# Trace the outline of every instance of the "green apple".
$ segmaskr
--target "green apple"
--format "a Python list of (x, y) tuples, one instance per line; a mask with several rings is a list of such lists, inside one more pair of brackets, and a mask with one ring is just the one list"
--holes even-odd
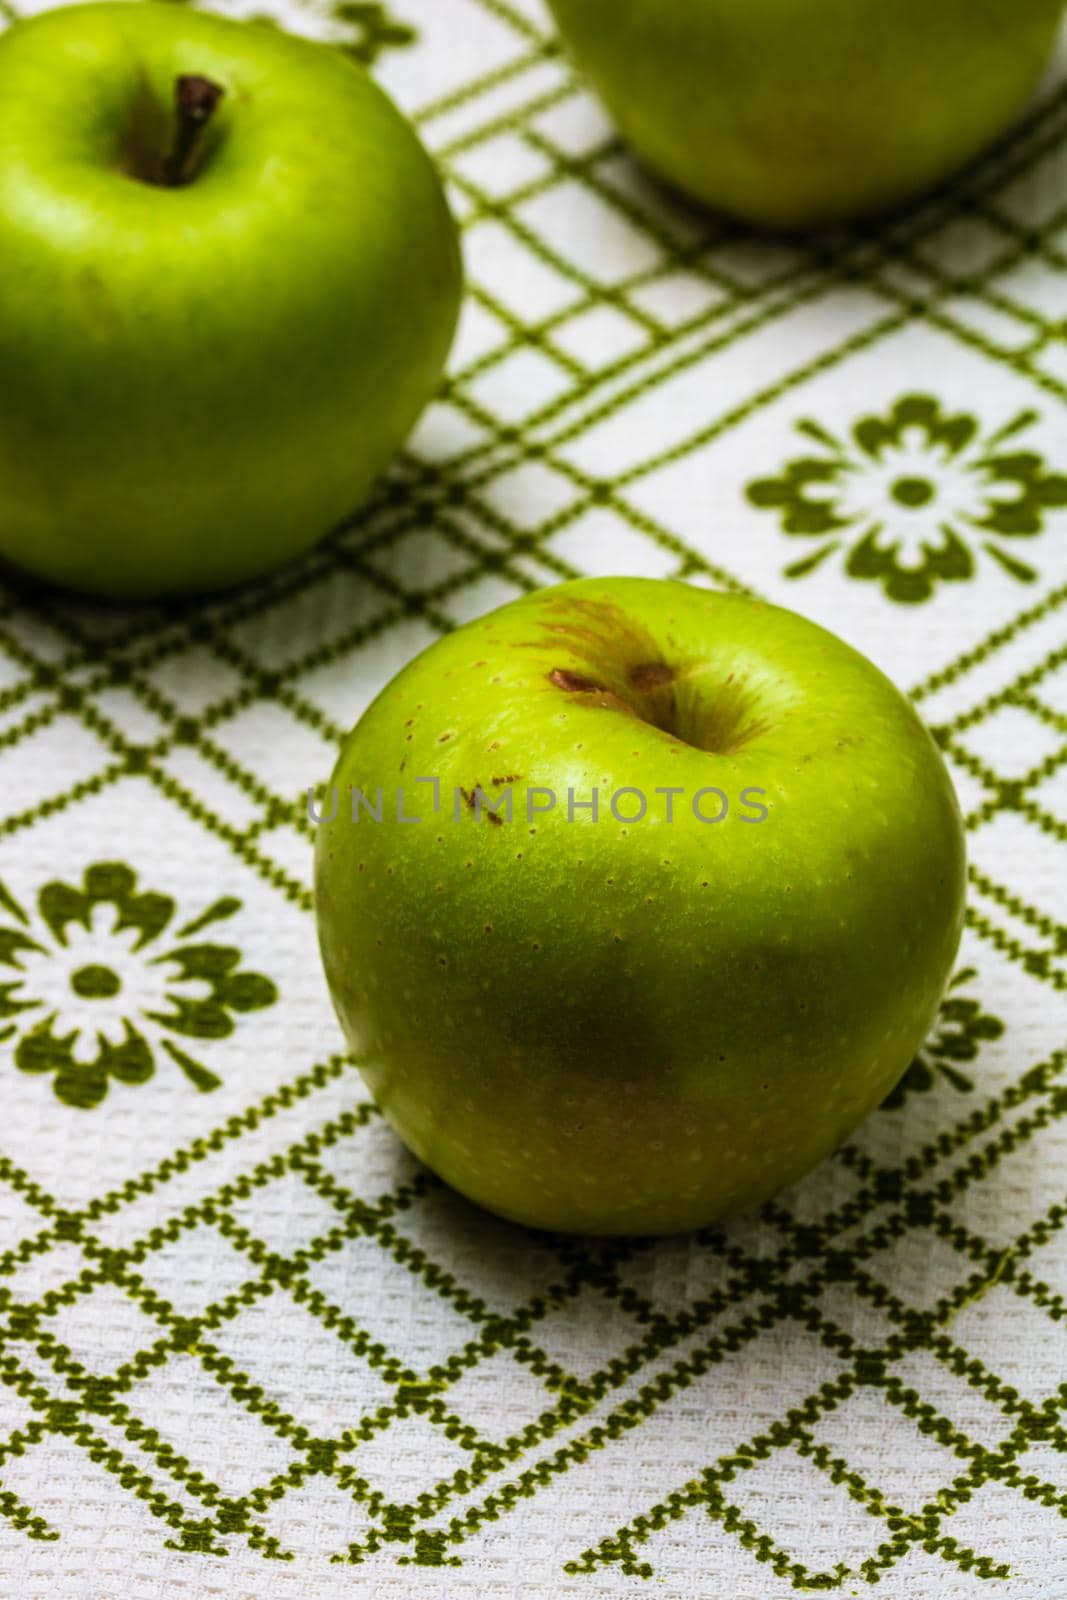
[(548, 0), (564, 38), (626, 137), (650, 167), (693, 197), (762, 225), (800, 229), (885, 210), (907, 201), (969, 161), (1019, 114), (1050, 55), (1063, 0)]
[(323, 45), (163, 3), (73, 6), (15, 24), (0, 45), (0, 557), (49, 580), (105, 595), (150, 596), (233, 584), (295, 556), (356, 507), (403, 439), (437, 383), (454, 329), (462, 278), (456, 234), (434, 167), (404, 118), (359, 67)]
[(960, 814), (941, 756), (909, 703), (869, 661), (830, 633), (786, 610), (673, 582), (624, 578), (568, 582), (530, 595), (437, 641), (382, 690), (346, 742), (326, 796), (316, 803), (316, 908), (324, 967), (341, 1023), (383, 1113), (414, 1152), (450, 1184), (495, 1212), (530, 1225), (595, 1233), (655, 1233), (686, 1229), (761, 1202), (823, 1159), (894, 1087), (928, 1031), (952, 967), (961, 931), (965, 866)]

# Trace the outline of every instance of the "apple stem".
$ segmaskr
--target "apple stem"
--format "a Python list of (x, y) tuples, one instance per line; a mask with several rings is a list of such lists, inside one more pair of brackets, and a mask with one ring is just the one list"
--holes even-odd
[(176, 128), (172, 147), (165, 164), (165, 181), (167, 186), (177, 187), (189, 183), (194, 175), (193, 167), (203, 132), (224, 93), (224, 88), (205, 77), (197, 75), (180, 75), (176, 80), (175, 89)]

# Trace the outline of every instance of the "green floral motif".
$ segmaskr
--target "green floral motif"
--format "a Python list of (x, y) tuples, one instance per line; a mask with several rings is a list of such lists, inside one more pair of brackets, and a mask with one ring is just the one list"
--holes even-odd
[(384, 5), (372, 0), (338, 0), (332, 7), (332, 14), (352, 36), (341, 43), (344, 51), (365, 66), (371, 67), (386, 50), (408, 47), (418, 39), (417, 31), (409, 25), (396, 19)]
[(983, 1042), (999, 1038), (1005, 1030), (1000, 1020), (982, 1011), (979, 1001), (953, 992), (974, 981), (976, 970), (968, 967), (956, 972), (941, 1005), (936, 1028), (899, 1082), (882, 1104), (882, 1109), (898, 1109), (910, 1093), (930, 1091), (940, 1077), (961, 1093), (973, 1090), (974, 1081), (959, 1068), (958, 1063), (969, 1063), (976, 1058)]
[(24, 1072), (52, 1072), (55, 1095), (68, 1105), (87, 1109), (103, 1101), (110, 1077), (127, 1084), (142, 1084), (153, 1075), (160, 1052), (171, 1060), (200, 1092), (218, 1088), (221, 1080), (174, 1039), (219, 1040), (235, 1031), (234, 1015), (269, 1007), (278, 998), (274, 984), (264, 976), (240, 970), (241, 954), (235, 947), (195, 940), (207, 925), (234, 915), (241, 904), (225, 896), (173, 932), (169, 932), (177, 908), (170, 896), (138, 888), (135, 872), (122, 863), (96, 863), (86, 870), (81, 888), (56, 880), (43, 885), (37, 897), (37, 915), (30, 916), (0, 882), (0, 965), (16, 975), (0, 985), (0, 1042), (13, 1041), (14, 1064)]
[(888, 599), (907, 605), (929, 600), (939, 582), (958, 582), (974, 576), (977, 554), (982, 551), (1019, 582), (1033, 582), (1037, 572), (1002, 542), (1033, 538), (1043, 531), (1049, 511), (1067, 507), (1067, 475), (1050, 472), (1039, 453), (1018, 447), (1017, 441), (1038, 419), (1038, 413), (1026, 410), (992, 433), (984, 433), (975, 416), (947, 414), (933, 396), (912, 393), (898, 400), (886, 417), (866, 416), (853, 425), (850, 439), (840, 439), (813, 419), (799, 422), (796, 429), (816, 446), (815, 452), (789, 460), (780, 476), (751, 482), (746, 493), (755, 506), (778, 513), (784, 533), (811, 541), (812, 549), (785, 569), (785, 577), (800, 579), (840, 551), (848, 575), (881, 584)]
[[(405, 48), (417, 42), (419, 35), (415, 28), (395, 17), (388, 8), (377, 0), (336, 0), (329, 8), (329, 13), (338, 26), (336, 32), (327, 36), (325, 40), (365, 67), (372, 68), (382, 54), (394, 49)], [(252, 18), (259, 25), (278, 29), (280, 25), (275, 17), (263, 11)]]

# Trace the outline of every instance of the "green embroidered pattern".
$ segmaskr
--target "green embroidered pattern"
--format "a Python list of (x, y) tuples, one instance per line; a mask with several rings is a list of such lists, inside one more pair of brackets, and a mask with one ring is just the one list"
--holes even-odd
[[(388, 7), (377, 0), (331, 0), (327, 9), (334, 26), (334, 35), (328, 41), (361, 65), (370, 70), (384, 53), (413, 46), (419, 38), (417, 30), (409, 24), (398, 19)], [(252, 18), (259, 25), (275, 28), (281, 26), (278, 19), (268, 12), (260, 12)], [(3, 14), (0, 0), (0, 17)]]
[(983, 552), (1018, 582), (1033, 582), (1036, 569), (1003, 541), (1030, 540), (1043, 531), (1049, 512), (1067, 507), (1067, 476), (1050, 471), (1039, 454), (1021, 447), (1021, 439), (1037, 419), (1035, 411), (1023, 411), (992, 432), (984, 434), (975, 416), (946, 413), (934, 397), (914, 394), (899, 399), (885, 417), (867, 416), (856, 422), (849, 439), (840, 439), (814, 419), (799, 422), (796, 429), (816, 447), (815, 453), (790, 460), (780, 476), (753, 482), (746, 491), (754, 506), (778, 512), (784, 533), (811, 541), (815, 548), (785, 569), (787, 578), (804, 578), (836, 552), (844, 555), (844, 570), (852, 577), (881, 583), (887, 598), (908, 605), (928, 600), (939, 582), (958, 582), (974, 576), (977, 555)]
[(240, 952), (234, 947), (193, 940), (207, 925), (232, 916), (241, 906), (233, 897), (222, 898), (173, 933), (167, 933), (177, 908), (169, 896), (137, 889), (136, 874), (122, 863), (99, 863), (87, 867), (81, 889), (53, 880), (39, 891), (36, 918), (31, 918), (0, 883), (0, 906), (14, 921), (0, 927), (0, 963), (16, 974), (0, 986), (0, 1042), (13, 1041), (13, 1064), (26, 1073), (52, 1072), (55, 1095), (67, 1105), (88, 1109), (105, 1099), (109, 1077), (126, 1084), (142, 1084), (153, 1075), (160, 1049), (202, 1093), (218, 1087), (220, 1078), (176, 1043), (172, 1035), (207, 1042), (232, 1034), (236, 1016), (274, 1004), (278, 994), (273, 983), (259, 974), (240, 971)]
[(345, 29), (346, 41), (341, 48), (365, 66), (372, 67), (384, 52), (413, 45), (418, 37), (417, 31), (407, 23), (397, 19), (387, 7), (376, 0), (336, 0), (332, 7), (332, 15)]
[(973, 983), (977, 975), (974, 968), (959, 969), (952, 979), (939, 1011), (939, 1017), (927, 1041), (900, 1081), (883, 1102), (882, 1109), (897, 1109), (904, 1104), (909, 1094), (931, 1090), (940, 1077), (959, 1092), (974, 1091), (974, 1080), (960, 1069), (959, 1063), (972, 1063), (977, 1059), (983, 1042), (998, 1039), (1004, 1033), (1004, 1025), (998, 1018), (984, 1013), (979, 1000), (956, 992), (963, 986)]

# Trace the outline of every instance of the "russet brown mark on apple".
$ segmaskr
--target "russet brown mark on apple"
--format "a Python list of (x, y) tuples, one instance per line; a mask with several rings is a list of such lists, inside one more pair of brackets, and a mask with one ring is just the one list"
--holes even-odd
[(664, 661), (653, 636), (612, 602), (579, 597), (569, 597), (551, 608), (555, 619), (540, 622), (545, 637), (529, 646), (553, 652), (564, 640), (580, 664), (595, 667), (598, 660), (614, 663), (616, 670), (608, 674), (617, 687), (605, 685), (583, 671), (558, 666), (546, 673), (551, 684), (565, 692), (589, 697), (582, 704), (622, 712), (659, 730), (670, 738), (717, 755), (733, 755), (771, 726), (746, 682), (731, 672), (717, 690), (706, 688), (699, 704), (685, 709), (682, 723), (675, 695), (704, 667), (698, 660), (674, 668)]
[[(459, 792), (468, 810), (474, 811), (476, 806), (476, 799), (480, 790), (484, 795), (481, 784), (476, 782), (470, 791), (460, 785)], [(498, 813), (491, 809), (487, 809), (484, 816), (491, 824), (499, 826), (503, 824), (503, 819)], [(513, 781), (509, 778), (504, 780), (492, 779), (493, 784)]]
[(596, 650), (604, 647), (605, 641), (589, 628), (577, 623), (553, 623), (549, 622), (544, 624), (545, 629), (555, 635), (577, 641), (580, 646), (587, 647), (591, 646)]
[(632, 667), (628, 675), (630, 685), (641, 693), (664, 687), (674, 681), (675, 674), (673, 669), (664, 662), (652, 661)]
[(583, 692), (604, 692), (604, 686), (598, 684), (582, 674), (567, 669), (555, 668), (548, 675), (551, 682), (565, 691), (574, 693)]
[(595, 697), (582, 703), (586, 705), (608, 710), (620, 711), (630, 716), (638, 716), (636, 709), (614, 690), (570, 669), (554, 668), (547, 675), (550, 682), (565, 692)]

